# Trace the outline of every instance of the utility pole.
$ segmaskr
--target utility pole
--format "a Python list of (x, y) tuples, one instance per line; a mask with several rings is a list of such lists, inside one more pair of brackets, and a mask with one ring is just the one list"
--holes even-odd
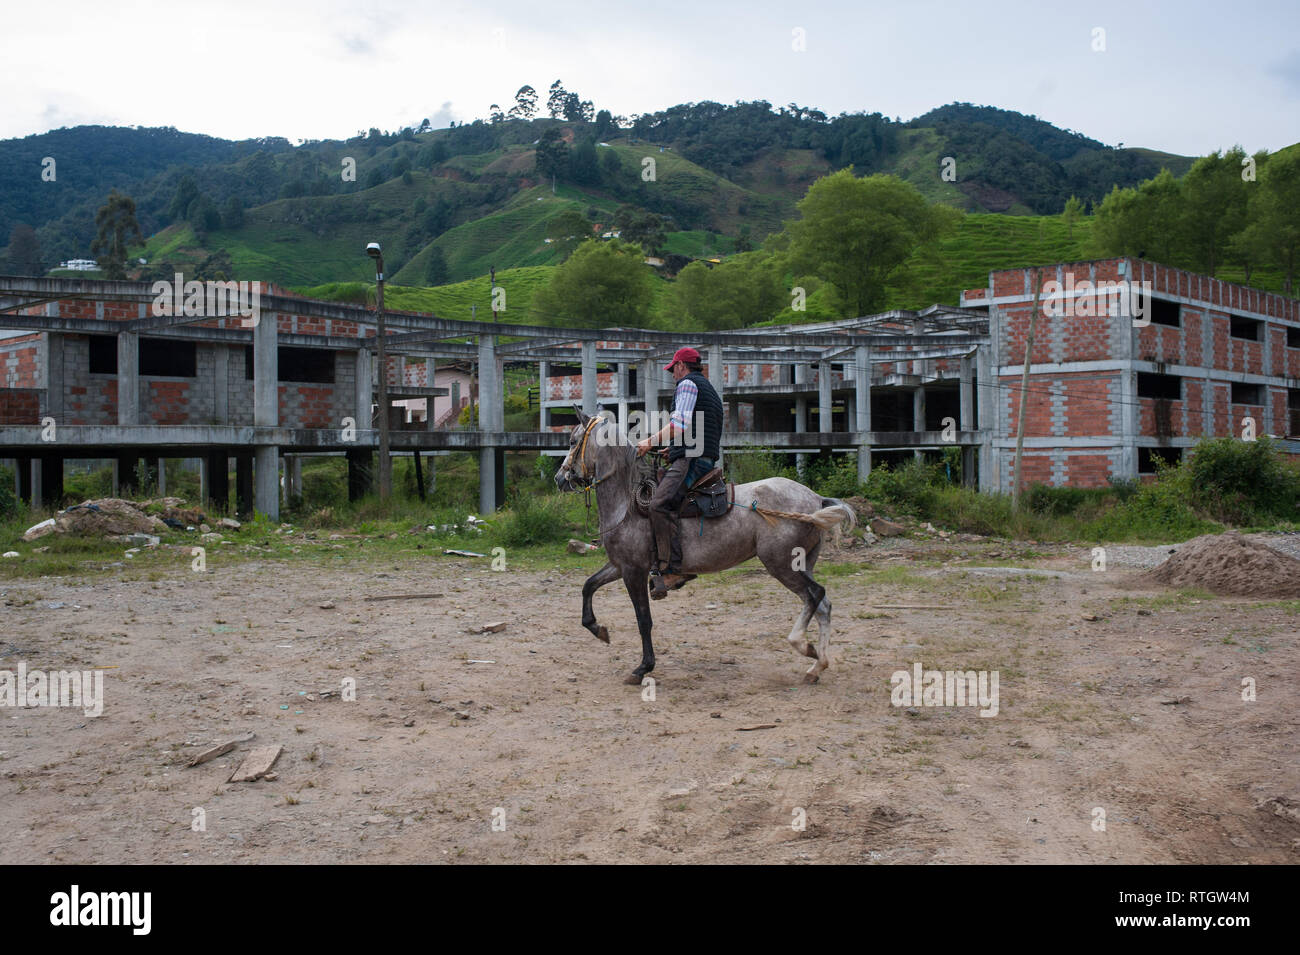
[(386, 353), (386, 332), (383, 302), (384, 279), (382, 251), (379, 243), (371, 242), (367, 247), (367, 254), (376, 260), (376, 275), (377, 293), (376, 304), (378, 383), (378, 400), (380, 415), (379, 429), (380, 433), (379, 460), (379, 493), (381, 501), (388, 501), (391, 491), (391, 467)]
[(1021, 490), (1021, 472), (1027, 400), (1027, 387), (1029, 376), (1031, 357), (1038, 315), (1041, 279), (1040, 270), (1036, 268), (1034, 289), (1033, 304), (1027, 338), (1022, 374), (1020, 400), (1017, 425), (1017, 435), (1014, 468), (1012, 500), (1013, 509), (1018, 509)]

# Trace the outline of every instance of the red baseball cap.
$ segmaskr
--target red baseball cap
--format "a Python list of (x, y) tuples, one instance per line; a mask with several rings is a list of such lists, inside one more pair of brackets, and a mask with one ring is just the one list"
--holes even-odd
[(676, 362), (681, 361), (687, 363), (698, 363), (702, 360), (700, 354), (696, 349), (689, 347), (684, 347), (677, 350), (669, 364), (665, 366), (664, 370), (669, 371)]

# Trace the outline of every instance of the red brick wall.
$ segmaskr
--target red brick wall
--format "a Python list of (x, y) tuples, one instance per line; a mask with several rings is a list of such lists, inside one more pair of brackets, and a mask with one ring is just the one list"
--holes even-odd
[(6, 388), (0, 390), (0, 425), (40, 425), (39, 407), (41, 391), (34, 389), (24, 389)]
[(147, 397), (146, 406), (151, 424), (160, 425), (181, 425), (191, 423), (188, 419), (188, 395), (191, 385), (189, 381), (173, 381), (146, 379)]

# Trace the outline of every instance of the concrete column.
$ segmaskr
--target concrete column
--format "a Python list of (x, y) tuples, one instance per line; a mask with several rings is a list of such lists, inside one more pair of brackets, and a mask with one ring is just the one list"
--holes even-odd
[(871, 386), (869, 349), (865, 346), (857, 346), (855, 352), (854, 371), (855, 375), (854, 426), (857, 432), (858, 480), (865, 482), (868, 478), (872, 467), (871, 446), (867, 436), (872, 429), (871, 418), (870, 391)]
[(251, 517), (254, 507), (253, 456), (246, 453), (241, 453), (236, 456), (236, 506), (237, 516), (242, 520)]
[(819, 433), (829, 433), (833, 430), (832, 377), (831, 362), (824, 360), (818, 363), (818, 391)]
[[(807, 429), (807, 399), (799, 395), (795, 400), (795, 433), (804, 433)], [(807, 385), (809, 366), (802, 363), (796, 363), (794, 370), (794, 383), (796, 387)], [(797, 473), (802, 477), (806, 465), (807, 455), (799, 452), (796, 456), (796, 465)]]
[[(925, 407), (925, 387), (917, 387), (913, 393), (913, 431), (918, 432), (926, 430)], [(914, 457), (920, 461), (924, 456), (924, 452), (919, 449), (914, 451)]]
[(19, 457), (15, 462), (16, 497), (20, 500), (25, 501), (31, 504), (33, 500), (32, 457)]
[(208, 453), (203, 460), (203, 482), (208, 505), (224, 514), (229, 506), (229, 462), (225, 450)]
[(548, 431), (551, 425), (551, 409), (546, 403), (548, 396), (548, 381), (550, 374), (550, 363), (542, 360), (539, 364), (539, 384), (538, 388), (539, 414), (539, 431), (544, 432)]
[(359, 430), (369, 430), (373, 428), (373, 419), (372, 412), (374, 383), (373, 376), (372, 357), (368, 349), (363, 348), (355, 352), (356, 367), (355, 372), (355, 382), (356, 388), (354, 404), (355, 408), (356, 426)]
[(139, 424), (138, 335), (134, 333), (120, 332), (117, 336), (118, 363), (117, 386), (118, 425), (134, 425)]
[(223, 344), (217, 344), (213, 346), (214, 364), (213, 379), (214, 397), (214, 417), (217, 423), (224, 424), (229, 422), (229, 358), (230, 348)]
[(30, 506), (33, 511), (39, 511), (44, 507), (45, 501), (43, 493), (45, 484), (43, 462), (40, 457), (32, 457), (29, 462), (28, 469), (30, 484)]
[(157, 492), (160, 497), (166, 496), (166, 459), (162, 458), (158, 458), (154, 460), (154, 466), (156, 470), (156, 477), (155, 481), (157, 488)]
[(479, 452), (480, 478), (480, 513), (487, 514), (494, 512), (503, 501), (504, 491), (504, 449), (492, 447), (482, 447)]
[(357, 501), (371, 490), (374, 472), (373, 461), (374, 457), (373, 452), (368, 449), (355, 449), (346, 452), (348, 471), (348, 488), (350, 501)]
[(582, 411), (589, 416), (595, 414), (598, 408), (597, 393), (596, 343), (592, 341), (584, 341), (581, 346), (582, 400)]
[(64, 493), (64, 458), (60, 455), (45, 455), (41, 463), (40, 487), (41, 499), (45, 506), (56, 508), (61, 504)]
[(1136, 373), (1129, 362), (1119, 374), (1122, 428), (1119, 476), (1125, 478), (1138, 479), (1138, 466), (1136, 440), (1138, 432), (1138, 416), (1139, 410), (1137, 398)]
[[(989, 344), (976, 347), (974, 389), (980, 389), (976, 403), (976, 423), (981, 436), (978, 457), (979, 485), (981, 491), (990, 492), (1000, 490), (1000, 463), (995, 460), (993, 441), (997, 423), (996, 415), (1000, 399), (996, 393), (993, 372), (993, 345)], [(991, 321), (991, 325), (995, 325), (997, 320), (995, 316)]]
[(629, 380), (628, 363), (616, 363), (616, 387), (618, 420), (620, 428), (625, 428), (627, 422), (629, 398), (628, 390)]
[(289, 505), (302, 497), (302, 459), (300, 455), (295, 454), (284, 456), (284, 470), (285, 474), (284, 487), (284, 504)]
[(64, 354), (64, 336), (58, 333), (48, 331), (45, 335), (46, 357), (45, 366), (42, 370), (44, 379), (45, 395), (44, 416), (52, 416), (57, 424), (63, 424), (65, 407)]
[(642, 363), (641, 388), (644, 400), (644, 407), (647, 417), (645, 435), (653, 434), (656, 430), (659, 390), (660, 392), (660, 369), (656, 360), (648, 359)]
[(723, 345), (714, 345), (709, 347), (709, 372), (708, 379), (718, 393), (719, 397), (724, 399), (723, 403), (725, 408), (725, 365), (723, 359)]
[[(278, 362), (278, 315), (273, 313), (259, 321), (253, 332), (254, 346), (254, 426), (259, 427), (277, 427), (279, 423), (277, 366)], [(256, 464), (254, 504), (255, 510), (275, 521), (279, 521), (279, 450), (275, 444), (262, 444), (255, 447)]]
[(479, 370), (479, 429), (483, 431), (504, 431), (504, 403), (499, 366), (495, 345), (495, 336), (480, 335), (478, 346)]
[[(973, 361), (969, 355), (960, 359), (959, 412), (959, 430), (966, 432), (974, 429), (974, 400)], [(968, 487), (974, 486), (975, 450), (973, 446), (963, 446), (961, 451), (962, 473), (962, 485)]]

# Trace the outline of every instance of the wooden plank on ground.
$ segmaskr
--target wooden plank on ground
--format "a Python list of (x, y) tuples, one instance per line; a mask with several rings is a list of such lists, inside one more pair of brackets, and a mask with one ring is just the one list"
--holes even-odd
[(269, 772), (283, 749), (280, 745), (254, 748), (248, 755), (230, 778), (229, 782), (251, 782), (261, 778)]

